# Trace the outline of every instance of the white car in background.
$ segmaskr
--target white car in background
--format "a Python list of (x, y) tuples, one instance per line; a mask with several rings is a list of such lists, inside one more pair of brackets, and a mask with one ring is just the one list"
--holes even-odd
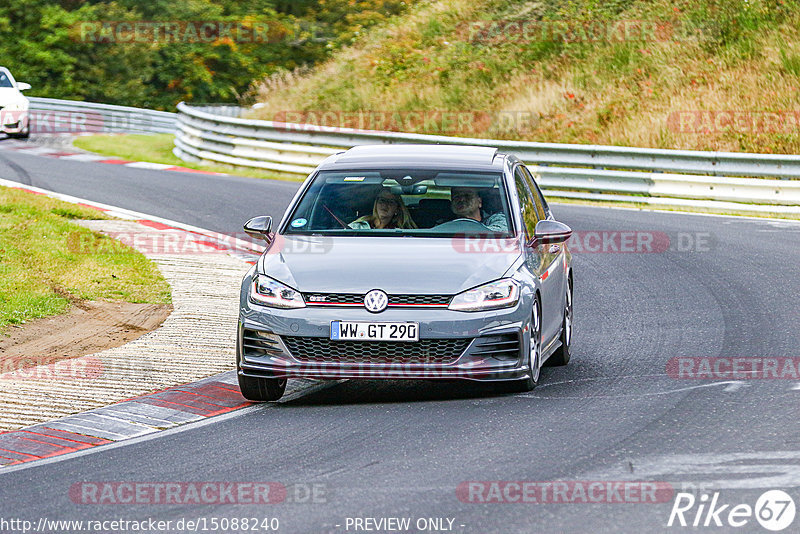
[(29, 112), (29, 101), (21, 92), (31, 88), (29, 84), (15, 80), (9, 70), (4, 67), (0, 67), (0, 132), (5, 133), (10, 137), (19, 138), (26, 138), (30, 135)]

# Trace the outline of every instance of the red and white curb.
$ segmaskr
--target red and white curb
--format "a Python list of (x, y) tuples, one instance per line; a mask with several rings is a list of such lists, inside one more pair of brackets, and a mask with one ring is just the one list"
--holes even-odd
[(205, 171), (172, 165), (147, 162), (125, 160), (97, 154), (65, 151), (57, 148), (10, 140), (4, 140), (0, 145), (0, 149), (34, 155), (71, 161), (94, 162), (108, 164), (120, 165), (128, 167), (155, 170), (184, 172), (211, 175), (224, 175), (224, 173)]
[[(237, 410), (254, 404), (241, 397), (234, 370), (189, 384), (180, 385), (111, 405), (55, 420), (0, 434), (0, 469), (38, 460), (49, 458), (150, 434)], [(317, 380), (292, 380), (282, 401), (287, 402), (321, 385)]]
[(18, 430), (0, 434), (0, 466), (11, 465), (47, 458), (154, 432), (238, 409), (249, 404), (242, 397), (235, 382), (231, 383), (231, 375), (235, 381), (233, 371), (222, 375), (183, 386), (178, 386), (127, 401)]

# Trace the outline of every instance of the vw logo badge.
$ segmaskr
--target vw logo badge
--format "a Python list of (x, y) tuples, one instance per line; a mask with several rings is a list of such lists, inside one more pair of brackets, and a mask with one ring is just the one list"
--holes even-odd
[(388, 306), (388, 296), (383, 290), (375, 289), (370, 291), (365, 295), (364, 302), (365, 307), (369, 312), (376, 313), (382, 312)]

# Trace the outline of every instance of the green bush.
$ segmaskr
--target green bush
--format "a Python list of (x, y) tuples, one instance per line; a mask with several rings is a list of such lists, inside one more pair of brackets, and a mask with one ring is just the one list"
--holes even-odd
[[(406, 2), (394, 0), (361, 0), (355, 5), (348, 0), (311, 1), (254, 0), (246, 2), (231, 0), (194, 0), (190, 2), (176, 2), (172, 0), (106, 0), (87, 2), (72, 0), (5, 0), (0, 7), (0, 57), (17, 79), (32, 84), (28, 95), (91, 101), (170, 110), (181, 100), (199, 102), (237, 102), (253, 81), (278, 71), (316, 63), (329, 57), (333, 51), (351, 42), (365, 29), (405, 10)], [(269, 38), (264, 42), (220, 38), (210, 42), (113, 42), (90, 23), (104, 21), (124, 22), (151, 21), (200, 21), (242, 22), (252, 28), (255, 23), (269, 25)]]

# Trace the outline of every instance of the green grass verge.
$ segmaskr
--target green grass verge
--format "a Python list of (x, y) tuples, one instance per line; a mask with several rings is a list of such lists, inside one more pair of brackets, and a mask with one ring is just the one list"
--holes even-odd
[(269, 171), (222, 165), (208, 165), (186, 162), (175, 156), (172, 152), (174, 145), (174, 134), (123, 134), (121, 135), (104, 135), (82, 136), (75, 139), (73, 145), (78, 148), (100, 154), (133, 161), (140, 161), (180, 166), (199, 170), (258, 178), (296, 181), (300, 181), (305, 178)]
[[(171, 299), (170, 287), (154, 264), (138, 252), (107, 237), (71, 223), (75, 219), (106, 219), (104, 215), (97, 211), (43, 196), (0, 186), (0, 333), (10, 324), (20, 324), (37, 318), (64, 313), (73, 299), (96, 300), (120, 300), (136, 303), (169, 303)], [(85, 252), (106, 250), (111, 253)]]

